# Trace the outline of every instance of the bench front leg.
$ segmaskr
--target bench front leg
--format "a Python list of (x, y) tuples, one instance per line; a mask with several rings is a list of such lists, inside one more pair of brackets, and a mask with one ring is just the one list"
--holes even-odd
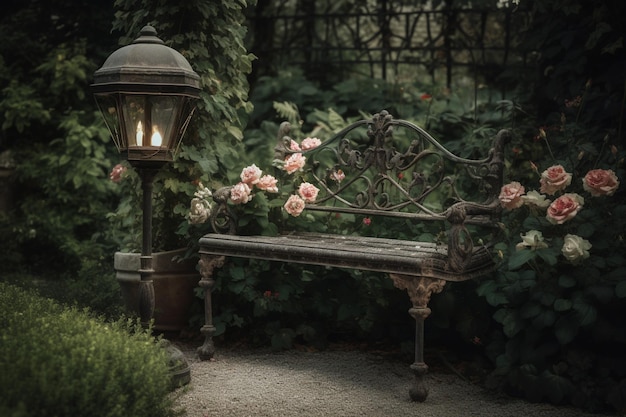
[(427, 277), (413, 276), (394, 274), (389, 274), (395, 285), (398, 289), (406, 290), (411, 300), (413, 307), (409, 310), (409, 314), (414, 318), (416, 323), (415, 336), (415, 361), (410, 367), (415, 377), (414, 385), (409, 391), (410, 396), (413, 401), (424, 402), (428, 395), (428, 389), (424, 380), (424, 377), (428, 370), (428, 367), (424, 361), (424, 321), (430, 315), (431, 311), (427, 306), (432, 294), (441, 292), (445, 285), (445, 280)]
[(215, 283), (213, 276), (214, 269), (223, 266), (224, 260), (224, 256), (217, 256), (205, 254), (201, 254), (198, 262), (201, 279), (199, 282), (199, 286), (204, 289), (205, 322), (200, 331), (205, 336), (205, 340), (202, 346), (197, 349), (198, 354), (201, 360), (209, 360), (213, 358), (215, 350), (213, 339), (216, 329), (213, 324), (212, 309), (212, 301), (211, 297), (213, 288)]

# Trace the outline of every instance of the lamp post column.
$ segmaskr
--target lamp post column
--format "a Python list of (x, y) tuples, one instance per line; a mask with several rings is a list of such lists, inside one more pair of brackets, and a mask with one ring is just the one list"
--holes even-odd
[(155, 298), (153, 280), (153, 275), (154, 271), (152, 261), (152, 207), (153, 181), (159, 169), (144, 168), (140, 168), (139, 172), (142, 182), (142, 194), (143, 192), (142, 211), (143, 220), (142, 227), (142, 249), (139, 273), (140, 275), (139, 308), (141, 324), (147, 327), (154, 314), (155, 304)]

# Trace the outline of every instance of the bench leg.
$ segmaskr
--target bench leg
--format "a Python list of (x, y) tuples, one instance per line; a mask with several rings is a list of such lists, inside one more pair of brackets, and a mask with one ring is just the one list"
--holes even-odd
[(422, 402), (426, 400), (428, 392), (424, 378), (429, 368), (424, 361), (424, 321), (430, 315), (431, 311), (427, 306), (432, 294), (441, 292), (445, 284), (445, 280), (426, 277), (411, 276), (395, 274), (389, 274), (395, 286), (400, 289), (406, 289), (413, 305), (409, 310), (409, 314), (414, 318), (416, 323), (415, 338), (415, 361), (410, 367), (413, 372), (415, 378), (413, 387), (409, 390), (410, 398), (414, 401)]
[(201, 278), (199, 282), (199, 286), (204, 289), (205, 322), (200, 331), (205, 336), (205, 340), (202, 346), (197, 349), (198, 354), (201, 360), (209, 360), (214, 357), (215, 349), (213, 341), (213, 336), (216, 330), (213, 324), (212, 309), (212, 301), (211, 297), (213, 288), (215, 283), (213, 276), (214, 269), (223, 265), (224, 261), (224, 257), (201, 254), (198, 262)]

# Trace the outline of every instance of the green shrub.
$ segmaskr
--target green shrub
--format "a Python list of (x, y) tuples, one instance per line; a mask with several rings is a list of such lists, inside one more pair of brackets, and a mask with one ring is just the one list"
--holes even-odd
[(169, 390), (168, 358), (164, 349), (159, 348), (150, 335), (131, 322), (105, 323), (86, 311), (65, 307), (53, 301), (0, 282), (0, 327), (4, 330), (0, 336), (0, 392), (0, 414), (6, 416), (115, 416), (154, 417), (172, 415), (171, 400), (168, 396)]

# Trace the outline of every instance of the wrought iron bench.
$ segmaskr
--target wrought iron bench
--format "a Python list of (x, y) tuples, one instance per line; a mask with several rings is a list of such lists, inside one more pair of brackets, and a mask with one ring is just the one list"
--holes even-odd
[[(394, 119), (385, 110), (371, 118), (353, 123), (313, 150), (305, 152), (307, 181), (316, 185), (320, 190), (314, 203), (307, 203), (305, 210), (355, 215), (370, 219), (382, 217), (400, 222), (400, 230), (383, 237), (366, 237), (357, 235), (300, 233), (294, 231), (278, 236), (236, 236), (227, 200), (227, 193), (218, 191), (213, 196), (218, 206), (213, 215), (223, 218), (213, 226), (221, 232), (204, 235), (200, 240), (200, 285), (205, 291), (205, 324), (201, 330), (206, 340), (198, 350), (200, 358), (207, 359), (214, 355), (211, 295), (214, 284), (213, 270), (223, 265), (224, 257), (240, 257), (386, 272), (396, 287), (407, 291), (412, 303), (409, 313), (416, 321), (415, 360), (411, 367), (416, 379), (409, 392), (414, 401), (424, 401), (429, 393), (423, 379), (429, 367), (424, 363), (424, 321), (430, 314), (428, 303), (432, 294), (440, 292), (447, 281), (464, 281), (489, 273), (496, 268), (492, 248), (497, 239), (499, 218), (501, 210), (498, 197), (503, 181), (503, 148), (510, 135), (505, 129), (498, 133), (487, 156), (477, 160), (458, 157), (448, 151), (423, 129), (407, 121)], [(281, 126), (275, 157), (284, 159), (291, 152), (288, 126)], [(437, 226), (446, 238), (421, 241), (416, 238), (418, 231), (426, 232), (433, 221)]]

